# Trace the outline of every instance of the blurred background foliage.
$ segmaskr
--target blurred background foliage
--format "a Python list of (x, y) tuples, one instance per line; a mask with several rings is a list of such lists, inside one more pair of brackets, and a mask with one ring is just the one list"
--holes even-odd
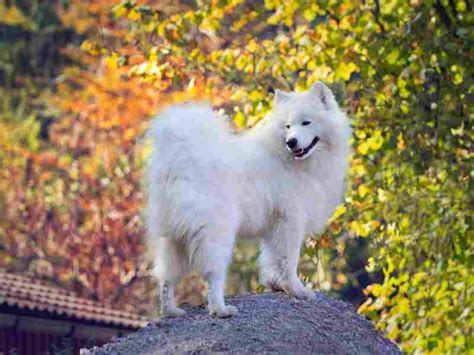
[[(376, 326), (410, 353), (464, 353), (473, 348), (473, 289), (472, 174), (473, 24), (472, 3), (461, 0), (320, 0), (115, 1), (111, 0), (14, 1), (0, 0), (0, 213), (0, 267), (31, 272), (93, 298), (149, 314), (155, 307), (155, 284), (150, 275), (151, 260), (139, 215), (144, 196), (139, 183), (146, 149), (141, 138), (150, 117), (171, 102), (205, 98), (227, 115), (237, 131), (253, 126), (271, 109), (273, 90), (304, 90), (318, 79), (330, 84), (351, 118), (354, 129), (353, 148), (347, 194), (323, 234), (307, 239), (299, 271), (308, 284), (351, 302), (375, 322)], [(256, 277), (256, 243), (247, 241), (239, 243), (229, 277), (228, 292), (260, 291)], [(205, 290), (200, 278), (192, 277), (180, 286), (180, 299), (200, 303)]]

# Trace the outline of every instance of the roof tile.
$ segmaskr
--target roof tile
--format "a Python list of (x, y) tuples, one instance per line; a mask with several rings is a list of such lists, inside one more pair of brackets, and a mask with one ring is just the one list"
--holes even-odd
[(98, 302), (79, 297), (73, 292), (52, 286), (47, 286), (43, 284), (38, 280), (27, 276), (10, 273), (0, 269), (0, 305), (14, 306), (23, 309), (45, 311), (54, 315), (67, 315), (73, 319), (94, 321), (101, 324), (120, 326), (137, 329), (148, 323), (146, 318), (132, 312), (117, 310)]

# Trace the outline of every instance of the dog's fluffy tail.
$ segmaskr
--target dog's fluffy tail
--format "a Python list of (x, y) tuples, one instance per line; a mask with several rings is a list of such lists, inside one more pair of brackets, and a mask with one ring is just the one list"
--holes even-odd
[(191, 146), (196, 146), (194, 143), (198, 144), (203, 143), (207, 144), (218, 139), (227, 137), (231, 132), (229, 125), (225, 122), (225, 118), (216, 113), (208, 103), (189, 103), (191, 104), (172, 105), (153, 119), (147, 134), (147, 138), (152, 140), (154, 147), (160, 150), (167, 149), (167, 145), (173, 142), (186, 142)]

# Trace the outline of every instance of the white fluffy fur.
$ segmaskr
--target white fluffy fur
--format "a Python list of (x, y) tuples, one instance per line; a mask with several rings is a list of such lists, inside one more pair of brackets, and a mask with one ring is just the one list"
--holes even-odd
[[(316, 83), (307, 93), (289, 93), (277, 92), (275, 96), (275, 109), (257, 127), (242, 134), (233, 133), (222, 117), (213, 112), (210, 106), (203, 104), (188, 104), (171, 107), (153, 121), (149, 133), (153, 146), (147, 179), (149, 194), (147, 210), (147, 224), (150, 237), (157, 249), (156, 268), (160, 282), (161, 311), (163, 316), (180, 316), (186, 313), (175, 304), (174, 289), (179, 279), (193, 269), (200, 271), (209, 284), (209, 314), (221, 317), (237, 314), (237, 308), (224, 304), (224, 284), (236, 237), (257, 237), (261, 239), (260, 282), (275, 290), (282, 290), (297, 298), (312, 299), (315, 295), (304, 286), (297, 276), (297, 267), (303, 235), (321, 232), (334, 209), (341, 199), (347, 166), (349, 126), (346, 116), (339, 108), (330, 90), (323, 83)], [(317, 135), (320, 141), (305, 156), (298, 158), (285, 144), (291, 137), (299, 140), (295, 152), (308, 147)], [(311, 123), (302, 125), (303, 120)]]

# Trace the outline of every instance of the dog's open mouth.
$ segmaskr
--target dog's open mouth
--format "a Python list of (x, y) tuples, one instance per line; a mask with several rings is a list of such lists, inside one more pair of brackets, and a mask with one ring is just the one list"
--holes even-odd
[(318, 142), (319, 141), (319, 137), (317, 135), (312, 141), (310, 145), (303, 149), (300, 149), (292, 151), (292, 152), (296, 159), (300, 159), (306, 156), (311, 150)]

